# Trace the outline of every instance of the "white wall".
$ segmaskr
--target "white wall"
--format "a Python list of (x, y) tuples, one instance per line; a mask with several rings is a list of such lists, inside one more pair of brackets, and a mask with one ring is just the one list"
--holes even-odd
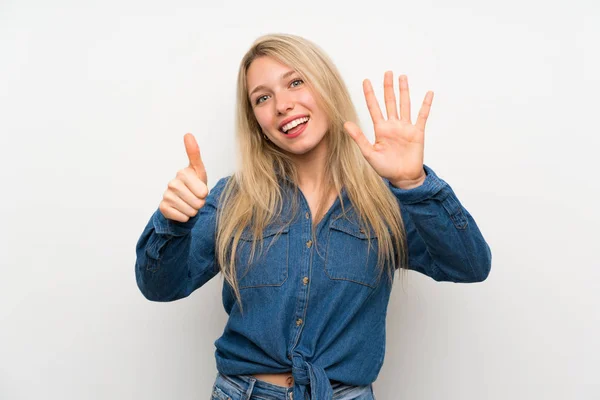
[(325, 49), (340, 68), (365, 122), (370, 122), (360, 84), (365, 77), (374, 81), (381, 100), (383, 71), (408, 74), (415, 114), (427, 90), (435, 90), (435, 99), (426, 132), (425, 160), (453, 189), (476, 220), (493, 251), (493, 267), (487, 282), (472, 285), (440, 283), (412, 272), (405, 291), (397, 285), (390, 302), (386, 361), (374, 386), (377, 399), (600, 399), (600, 325), (599, 201), (598, 123), (600, 5), (592, 1), (549, 2), (532, 0), (487, 2), (473, 0), (396, 2), (375, 0), (353, 5), (331, 4), (321, 1), (230, 1), (222, 6), (195, 1), (153, 2), (132, 0), (84, 2), (57, 0), (52, 2), (4, 0), (0, 4), (0, 264), (0, 399), (208, 399), (215, 376), (214, 345), (227, 319), (221, 304), (221, 275), (184, 300), (165, 304), (148, 302), (137, 289), (134, 275), (135, 243), (177, 169), (187, 166), (182, 135), (192, 131), (200, 142), (211, 185), (234, 168), (233, 120), (235, 77), (242, 54), (258, 35), (269, 32), (295, 33), (313, 40)]

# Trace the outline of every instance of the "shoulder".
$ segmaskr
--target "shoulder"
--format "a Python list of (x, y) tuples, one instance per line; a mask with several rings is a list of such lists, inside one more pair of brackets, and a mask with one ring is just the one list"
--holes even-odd
[(221, 201), (221, 198), (228, 184), (231, 180), (232, 176), (230, 175), (221, 178), (216, 182), (212, 188), (209, 188), (209, 193), (206, 199), (207, 204), (211, 204), (213, 206), (217, 208)]
[(228, 175), (219, 179), (214, 186), (210, 190), (211, 192), (215, 191), (216, 192), (222, 192), (225, 188), (228, 182), (230, 182), (232, 175)]

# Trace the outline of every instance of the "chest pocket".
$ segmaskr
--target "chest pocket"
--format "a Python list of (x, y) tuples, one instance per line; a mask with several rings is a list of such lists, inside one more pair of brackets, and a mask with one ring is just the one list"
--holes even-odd
[(289, 226), (267, 226), (263, 232), (263, 236), (262, 249), (260, 242), (256, 243), (253, 259), (250, 259), (251, 251), (254, 240), (251, 231), (247, 230), (243, 232), (238, 243), (236, 262), (236, 270), (239, 287), (240, 289), (245, 288), (271, 286), (281, 286), (286, 280), (288, 276), (289, 230)]
[(379, 275), (379, 270), (377, 266), (378, 244), (377, 238), (373, 232), (364, 230), (360, 228), (357, 222), (348, 219), (344, 216), (332, 219), (329, 226), (329, 233), (325, 263), (325, 271), (328, 277), (333, 280), (341, 280), (353, 282), (373, 288), (377, 287)]

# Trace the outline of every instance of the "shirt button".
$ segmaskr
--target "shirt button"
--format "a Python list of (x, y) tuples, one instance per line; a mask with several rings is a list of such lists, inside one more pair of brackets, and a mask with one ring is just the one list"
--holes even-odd
[(292, 356), (289, 354), (288, 353), (287, 358), (290, 360), (292, 360)]
[(310, 248), (312, 245), (312, 240), (308, 240), (306, 243), (307, 248)]
[(303, 321), (301, 320), (303, 319), (297, 319), (296, 321), (296, 325), (299, 326), (301, 325)]
[(308, 284), (309, 280), (309, 279), (308, 277), (304, 277), (303, 280), (304, 285)]
[(308, 219), (309, 219), (309, 214), (307, 211), (305, 214), (305, 218)]

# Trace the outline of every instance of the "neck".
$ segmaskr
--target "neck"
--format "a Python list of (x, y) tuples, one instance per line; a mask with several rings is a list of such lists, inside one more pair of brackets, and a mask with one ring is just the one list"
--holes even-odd
[(295, 165), (297, 170), (299, 187), (305, 192), (312, 192), (319, 191), (323, 186), (325, 179), (325, 170), (327, 158), (327, 154), (324, 150), (319, 152), (311, 152), (301, 155), (296, 155), (294, 158)]

